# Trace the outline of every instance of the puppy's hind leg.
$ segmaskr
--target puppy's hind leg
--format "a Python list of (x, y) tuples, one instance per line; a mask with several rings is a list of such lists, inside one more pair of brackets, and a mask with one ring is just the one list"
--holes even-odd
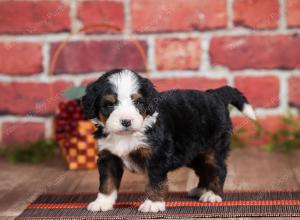
[(188, 165), (189, 168), (193, 169), (198, 178), (198, 185), (192, 189), (188, 192), (188, 196), (193, 197), (198, 197), (198, 198), (205, 192), (205, 188), (203, 188), (200, 184), (200, 176), (202, 176), (202, 174), (201, 172), (204, 168), (204, 164), (205, 158), (204, 154), (201, 154), (197, 157), (189, 164)]
[(193, 189), (189, 192), (189, 195), (199, 197), (199, 200), (205, 202), (221, 202), (222, 200), (221, 196), (223, 192), (223, 187), (225, 180), (227, 171), (225, 162), (222, 158), (218, 158), (214, 156), (213, 150), (210, 150), (205, 153), (201, 154), (189, 164), (189, 167), (193, 169), (199, 178), (199, 182), (197, 187)]
[(221, 196), (223, 193), (223, 188), (227, 171), (225, 162), (221, 164), (221, 163), (217, 164), (217, 162), (214, 162), (214, 163), (210, 165), (208, 163), (205, 167), (206, 170), (203, 171), (203, 177), (200, 181), (199, 186), (204, 189), (202, 194), (199, 199), (200, 201), (207, 202), (222, 202), (222, 198)]

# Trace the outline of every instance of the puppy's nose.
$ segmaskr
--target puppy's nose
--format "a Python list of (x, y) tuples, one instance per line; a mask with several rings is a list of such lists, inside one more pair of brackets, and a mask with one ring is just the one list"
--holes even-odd
[(127, 128), (131, 126), (131, 120), (126, 119), (122, 119), (124, 120), (121, 120), (121, 125)]

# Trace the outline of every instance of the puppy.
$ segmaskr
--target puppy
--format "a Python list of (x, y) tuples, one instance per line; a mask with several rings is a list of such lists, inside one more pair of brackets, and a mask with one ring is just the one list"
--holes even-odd
[(207, 202), (221, 202), (223, 187), (227, 171), (225, 161), (229, 151), (230, 139), (232, 132), (232, 125), (229, 115), (228, 107), (230, 103), (250, 118), (255, 119), (254, 111), (243, 94), (236, 89), (226, 86), (218, 89), (205, 91), (187, 90), (174, 90), (158, 93), (151, 82), (131, 70), (117, 69), (106, 73), (87, 87), (86, 94), (82, 99), (82, 105), (86, 116), (94, 122), (97, 128), (95, 135), (98, 141), (99, 153), (98, 166), (100, 177), (100, 184), (97, 199), (89, 204), (87, 209), (91, 211), (104, 211), (111, 210), (116, 200), (124, 168), (128, 168), (131, 171), (145, 174), (148, 179), (148, 184), (146, 188), (146, 199), (138, 209), (142, 212), (154, 212), (165, 211), (165, 203), (168, 190), (167, 179), (167, 173), (180, 167), (186, 166), (194, 170), (200, 180), (197, 186), (189, 192), (189, 196), (198, 196), (200, 201)]

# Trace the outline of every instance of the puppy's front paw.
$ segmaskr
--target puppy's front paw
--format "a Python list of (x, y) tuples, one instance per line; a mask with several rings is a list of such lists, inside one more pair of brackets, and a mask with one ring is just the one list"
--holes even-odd
[(142, 205), (141, 204), (138, 210), (142, 212), (156, 212), (154, 213), (161, 211), (165, 211), (165, 202), (163, 201), (152, 201), (148, 199), (147, 200), (146, 199)]
[(87, 207), (87, 210), (94, 212), (99, 211), (105, 211), (112, 210), (117, 197), (117, 193), (115, 190), (112, 194), (108, 195), (102, 194), (103, 193), (98, 193), (97, 199), (89, 204)]
[(113, 204), (109, 204), (101, 201), (102, 200), (96, 200), (93, 202), (89, 203), (89, 205), (87, 207), (88, 210), (94, 212), (101, 211), (105, 211), (112, 210), (113, 208)]
[(222, 202), (222, 198), (218, 195), (217, 195), (213, 192), (210, 190), (205, 192), (201, 195), (201, 196), (199, 200), (203, 202)]

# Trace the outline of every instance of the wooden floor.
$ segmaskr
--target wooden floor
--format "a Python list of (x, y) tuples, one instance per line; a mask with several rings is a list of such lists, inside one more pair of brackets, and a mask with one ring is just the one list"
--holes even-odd
[[(40, 194), (48, 192), (64, 193), (71, 192), (96, 192), (98, 187), (98, 175), (96, 170), (90, 171), (66, 171), (63, 161), (56, 159), (41, 165), (13, 165), (3, 160), (0, 160), (0, 219), (14, 219), (14, 217), (21, 213), (24, 208)], [(276, 153), (270, 153), (254, 148), (241, 149), (233, 150), (228, 160), (229, 170), (225, 185), (225, 190), (271, 190), (300, 189), (300, 151), (293, 152), (288, 154)], [(190, 189), (196, 185), (197, 181), (193, 172), (186, 168), (182, 168), (169, 174), (169, 186), (171, 191), (185, 191)], [(121, 187), (121, 191), (140, 191), (144, 190), (145, 184), (145, 177), (125, 172)]]

